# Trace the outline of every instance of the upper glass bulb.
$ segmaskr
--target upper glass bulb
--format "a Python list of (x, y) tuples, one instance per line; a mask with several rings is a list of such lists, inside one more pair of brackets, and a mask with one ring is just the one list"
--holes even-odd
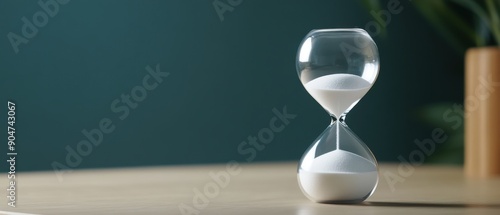
[(299, 48), (296, 61), (297, 71), (300, 79), (305, 88), (330, 114), (337, 119), (346, 114), (368, 91), (376, 80), (379, 70), (379, 59), (377, 46), (367, 32), (362, 29), (324, 29), (320, 30), (313, 30), (303, 40)]

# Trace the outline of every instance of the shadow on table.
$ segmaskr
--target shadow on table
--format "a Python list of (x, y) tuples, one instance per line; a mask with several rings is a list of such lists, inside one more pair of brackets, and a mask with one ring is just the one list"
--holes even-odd
[(364, 202), (359, 204), (359, 205), (364, 206), (371, 206), (392, 207), (421, 207), (442, 208), (500, 208), (500, 204), (483, 204), (461, 203), (427, 203), (423, 202), (419, 203), (415, 202), (379, 202), (367, 201), (369, 202)]

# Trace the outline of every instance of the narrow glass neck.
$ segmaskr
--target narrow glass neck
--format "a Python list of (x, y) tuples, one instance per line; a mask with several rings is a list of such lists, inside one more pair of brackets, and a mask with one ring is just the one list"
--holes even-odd
[(337, 121), (342, 122), (344, 122), (346, 117), (346, 114), (345, 113), (343, 114), (338, 118), (334, 117), (336, 116), (331, 115), (332, 120), (331, 122), (332, 124)]

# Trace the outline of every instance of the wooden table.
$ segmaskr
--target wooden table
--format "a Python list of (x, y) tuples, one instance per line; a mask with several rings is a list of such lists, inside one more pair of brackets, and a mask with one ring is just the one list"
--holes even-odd
[[(301, 193), (296, 180), (296, 163), (259, 163), (234, 166), (228, 170), (226, 165), (180, 166), (88, 170), (74, 171), (63, 175), (63, 180), (59, 182), (54, 172), (17, 173), (17, 208), (7, 207), (5, 198), (0, 208), (0, 214), (13, 214), (4, 211), (40, 214), (182, 214), (179, 207), (183, 208), (195, 214), (211, 214), (215, 215), (236, 214), (310, 215), (331, 214), (448, 214), (500, 214), (500, 179), (476, 180), (467, 180), (462, 177), (462, 168), (446, 166), (419, 166), (412, 172), (398, 171), (398, 164), (381, 164), (380, 169), (380, 178), (378, 187), (374, 194), (365, 203), (354, 205), (317, 204), (310, 201)], [(210, 176), (210, 172), (230, 176), (227, 184), (225, 180), (215, 180)], [(397, 179), (392, 191), (385, 177), (391, 174), (391, 179)], [(6, 177), (0, 177), (4, 197), (8, 181)], [(197, 199), (197, 204), (193, 205), (193, 198)]]

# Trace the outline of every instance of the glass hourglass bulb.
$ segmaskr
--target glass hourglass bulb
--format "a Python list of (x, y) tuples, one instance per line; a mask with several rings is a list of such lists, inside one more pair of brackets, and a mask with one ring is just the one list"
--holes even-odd
[(299, 78), (307, 91), (332, 117), (332, 122), (305, 152), (298, 166), (298, 180), (302, 191), (311, 200), (317, 202), (344, 203), (355, 203), (363, 201), (371, 195), (375, 189), (378, 182), (377, 162), (370, 150), (349, 128), (344, 121), (346, 115), (369, 90), (377, 78), (379, 69), (379, 60), (377, 46), (367, 32), (361, 29), (324, 29), (312, 31), (306, 35), (299, 48), (296, 61)]

